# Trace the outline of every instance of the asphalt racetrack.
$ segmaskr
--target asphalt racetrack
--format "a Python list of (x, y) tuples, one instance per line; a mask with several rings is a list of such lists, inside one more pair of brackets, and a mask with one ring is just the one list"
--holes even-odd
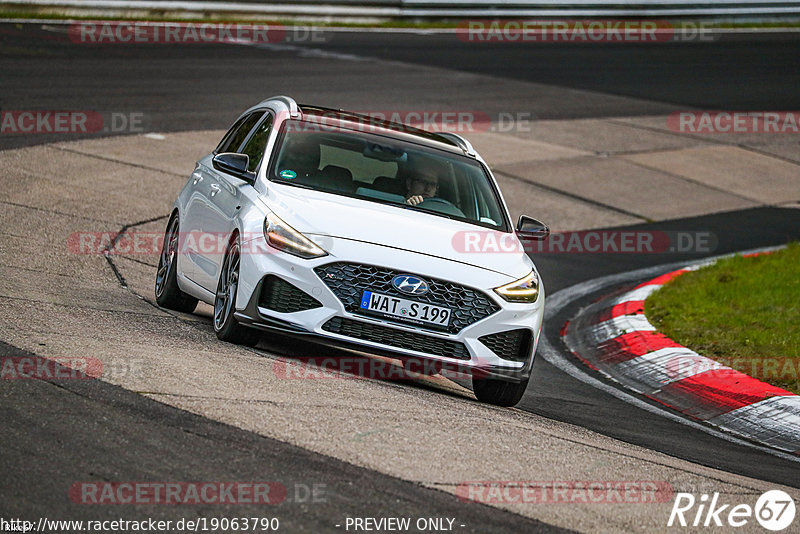
[[(495, 119), (499, 114), (523, 114), (537, 121), (579, 121), (618, 117), (645, 118), (687, 109), (800, 110), (800, 33), (722, 34), (707, 42), (645, 44), (569, 45), (476, 44), (459, 41), (454, 35), (331, 31), (321, 30), (313, 40), (256, 45), (82, 45), (68, 41), (63, 25), (2, 23), (0, 31), (0, 110), (84, 110), (142, 116), (143, 131), (166, 133), (226, 129), (241, 110), (272, 94), (289, 94), (301, 102), (348, 109), (476, 109)], [(0, 384), (1, 454), (0, 508), (8, 515), (79, 517), (83, 513), (63, 496), (76, 480), (270, 480), (291, 473), (285, 484), (312, 480), (325, 483), (332, 497), (316, 506), (296, 498), (279, 512), (289, 532), (339, 531), (330, 517), (431, 514), (457, 517), (474, 532), (557, 530), (548, 523), (498, 508), (461, 502), (450, 494), (352, 464), (182, 410), (100, 381), (63, 385), (41, 380)], [(732, 442), (640, 409), (572, 377), (538, 357), (530, 386), (518, 409), (698, 465), (800, 489), (799, 463)], [(713, 250), (642, 255), (545, 253), (534, 256), (549, 295), (583, 281), (646, 267), (781, 244), (800, 239), (800, 212), (796, 207), (767, 202), (688, 216), (655, 218), (640, 214), (636, 206), (622, 209), (572, 191), (583, 204), (625, 217), (624, 224), (599, 224), (594, 227), (673, 232), (711, 232), (717, 239)], [(131, 133), (108, 131), (88, 135), (72, 134), (0, 135), (0, 150)], [(582, 297), (555, 317), (549, 317), (543, 333), (554, 347), (564, 350), (557, 331), (582, 306), (614, 287)], [(183, 512), (142, 506), (135, 513), (174, 519)], [(30, 354), (18, 349), (0, 329), (4, 356)], [(797, 165), (800, 146), (791, 140), (790, 155), (778, 154), (783, 164)], [(265, 513), (251, 508), (207, 509), (207, 513)], [(120, 510), (98, 507), (91, 511), (98, 517), (114, 517)], [(4, 174), (3, 188), (18, 188), (17, 181)], [(140, 161), (143, 169), (152, 168), (160, 155)], [(193, 161), (169, 162), (190, 173)], [(467, 404), (475, 401), (455, 396), (446, 400)], [(1, 233), (11, 234), (10, 214)], [(178, 192), (172, 181), (168, 197)]]

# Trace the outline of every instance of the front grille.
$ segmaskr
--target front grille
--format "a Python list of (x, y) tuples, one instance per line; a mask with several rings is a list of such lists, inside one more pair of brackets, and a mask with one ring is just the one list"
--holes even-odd
[[(455, 283), (424, 277), (429, 283), (430, 290), (423, 296), (410, 296), (399, 292), (392, 286), (392, 279), (399, 274), (414, 274), (369, 265), (340, 262), (317, 267), (315, 272), (340, 300), (348, 312), (355, 314), (363, 314), (360, 304), (363, 291), (372, 291), (429, 304), (447, 307), (451, 309), (450, 323), (446, 331), (453, 334), (460, 332), (463, 328), (497, 312), (500, 308), (481, 292)], [(397, 323), (404, 324), (401, 319)]]
[(289, 313), (307, 310), (322, 307), (321, 303), (300, 289), (280, 278), (274, 275), (268, 275), (263, 280), (258, 306), (282, 313)]
[(477, 339), (486, 346), (499, 357), (506, 360), (521, 362), (525, 361), (530, 353), (531, 331), (527, 329), (518, 329), (482, 336)]
[(459, 342), (436, 338), (422, 334), (397, 330), (396, 329), (340, 317), (334, 317), (323, 325), (323, 330), (353, 338), (379, 343), (395, 347), (443, 357), (453, 358), (463, 360), (470, 360), (470, 355), (466, 346)]

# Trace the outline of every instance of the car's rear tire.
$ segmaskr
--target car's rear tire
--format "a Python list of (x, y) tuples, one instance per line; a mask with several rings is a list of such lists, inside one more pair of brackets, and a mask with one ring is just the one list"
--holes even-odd
[(165, 308), (187, 313), (191, 313), (197, 307), (198, 299), (186, 294), (180, 290), (177, 281), (177, 260), (179, 241), (179, 220), (176, 212), (168, 222), (157, 271), (154, 289), (157, 304)]
[(236, 295), (238, 288), (238, 284), (240, 257), (240, 250), (237, 236), (231, 243), (226, 252), (218, 282), (214, 305), (213, 327), (217, 336), (220, 340), (252, 347), (260, 341), (260, 332), (254, 329), (248, 328), (239, 324), (234, 315), (236, 307)]
[(477, 399), (482, 402), (499, 406), (510, 407), (516, 405), (522, 398), (526, 390), (529, 380), (527, 379), (521, 382), (512, 382), (499, 379), (487, 378), (473, 376), (473, 391)]

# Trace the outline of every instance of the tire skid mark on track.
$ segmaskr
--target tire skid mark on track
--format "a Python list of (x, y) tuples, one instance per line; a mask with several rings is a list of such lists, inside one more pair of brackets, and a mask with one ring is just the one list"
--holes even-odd
[(637, 219), (643, 222), (654, 222), (642, 215), (620, 208), (598, 201), (572, 193), (568, 191), (554, 187), (513, 174), (505, 170), (492, 170), (493, 174), (501, 176), (531, 185), (542, 190), (572, 199), (592, 206)]
[[(52, 149), (75, 154), (85, 157), (106, 161), (121, 165), (127, 166), (174, 176), (183, 178), (187, 177), (184, 174), (178, 173), (160, 168), (148, 166), (131, 162), (103, 156), (96, 154), (62, 146), (55, 144), (47, 144), (46, 147)], [(143, 223), (133, 223), (132, 226)], [(157, 218), (153, 220), (159, 220)]]
[[(123, 225), (112, 240), (105, 246), (102, 253), (117, 279), (121, 287), (128, 290), (128, 284), (112, 258), (111, 252), (116, 246), (127, 231), (132, 228), (165, 219), (170, 215), (163, 215)], [(136, 295), (142, 298), (140, 295)]]
[(3, 204), (20, 208), (43, 212), (44, 213), (66, 217), (72, 217), (99, 223), (108, 224), (110, 221), (88, 217), (46, 208), (18, 203), (4, 200), (0, 200), (0, 204)]

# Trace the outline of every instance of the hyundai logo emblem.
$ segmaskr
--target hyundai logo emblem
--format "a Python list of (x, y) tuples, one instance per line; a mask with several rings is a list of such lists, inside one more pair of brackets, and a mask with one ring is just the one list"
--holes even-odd
[(423, 295), (429, 291), (429, 286), (426, 281), (418, 277), (411, 275), (397, 275), (392, 280), (392, 285), (399, 291), (411, 295)]

